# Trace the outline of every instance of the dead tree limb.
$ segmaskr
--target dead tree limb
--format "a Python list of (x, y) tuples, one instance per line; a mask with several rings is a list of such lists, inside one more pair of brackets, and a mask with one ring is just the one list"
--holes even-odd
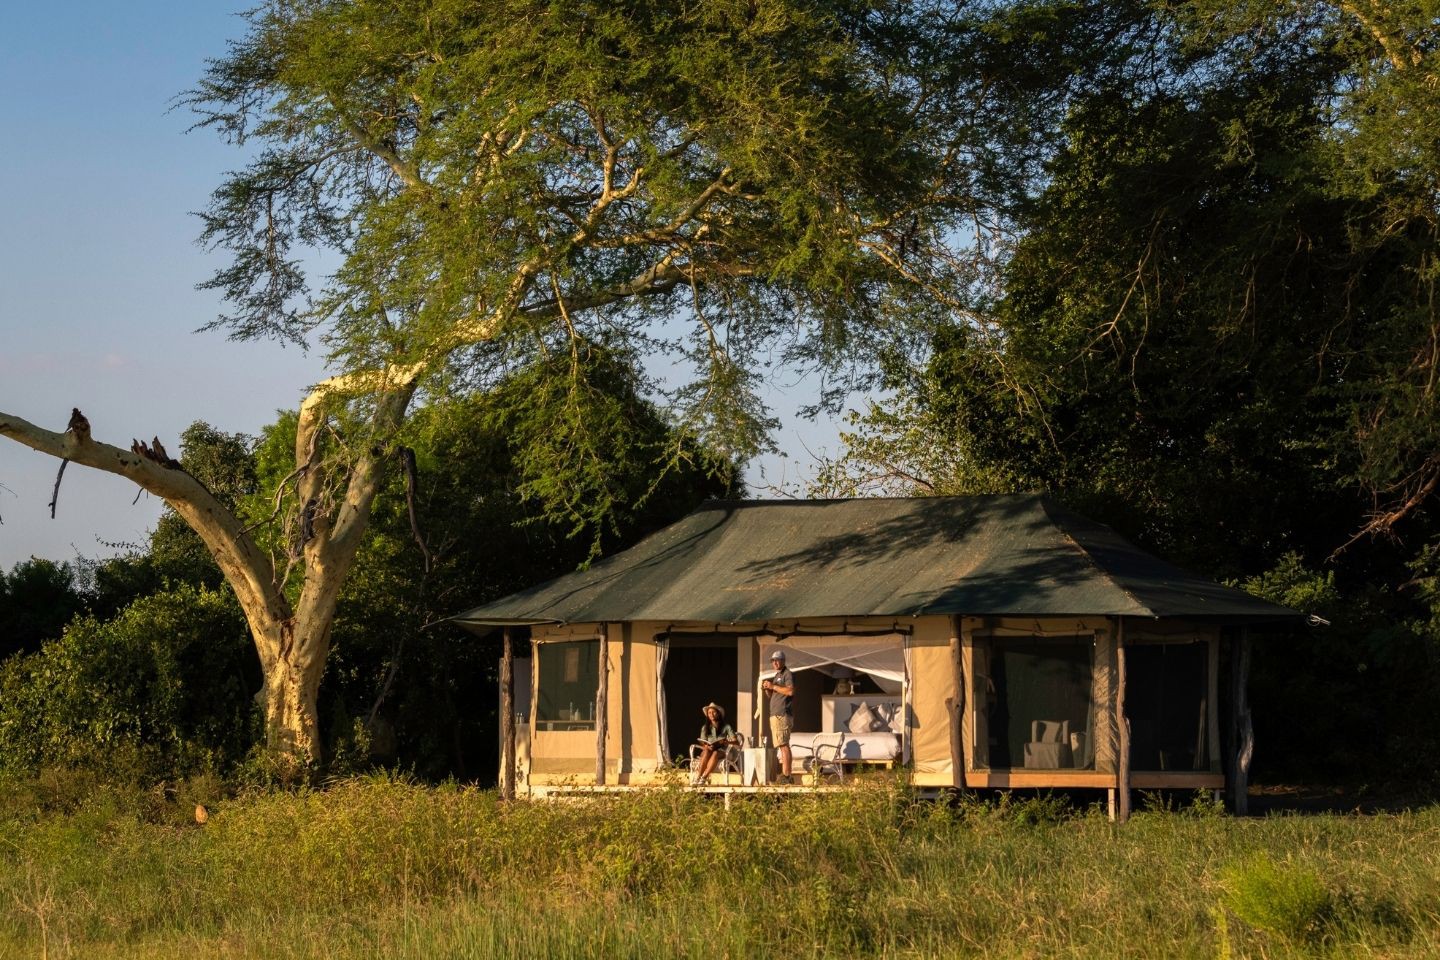
[(412, 534), (421, 551), (424, 561), (424, 573), (431, 573), (433, 556), (420, 530), (416, 507), (417, 468), (414, 449), (402, 446), (399, 450), (405, 475), (407, 508)]
[(52, 499), (49, 504), (50, 516), (52, 520), (55, 519), (58, 499), (58, 494), (65, 469), (69, 462), (69, 458), (63, 458), (58, 469), (52, 492)]

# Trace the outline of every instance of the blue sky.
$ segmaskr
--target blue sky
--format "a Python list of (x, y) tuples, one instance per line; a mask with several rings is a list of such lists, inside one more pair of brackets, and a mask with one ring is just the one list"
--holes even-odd
[[(0, 131), (0, 409), (54, 430), (64, 430), (72, 406), (85, 411), (98, 438), (127, 447), (132, 437), (159, 436), (173, 448), (180, 430), (197, 418), (229, 431), (254, 432), (320, 374), (316, 358), (269, 345), (228, 343), (220, 334), (192, 335), (219, 310), (215, 296), (193, 289), (216, 264), (194, 245), (198, 222), (189, 213), (202, 208), (221, 173), (241, 158), (209, 133), (185, 133), (190, 117), (169, 104), (240, 29), (240, 20), (209, 4), (142, 2), (9, 5), (0, 22)], [(67, 469), (54, 522), (46, 509), (58, 461), (0, 440), (0, 568), (34, 554), (60, 560), (113, 553), (104, 543), (142, 541), (162, 507), (122, 480), (82, 468)]]
[[(194, 289), (220, 262), (195, 246), (199, 211), (225, 171), (242, 163), (242, 155), (206, 131), (186, 132), (192, 116), (170, 108), (172, 98), (194, 84), (208, 58), (224, 53), (226, 40), (242, 33), (243, 22), (224, 5), (138, 0), (131, 3), (9, 4), (0, 18), (0, 281), (0, 410), (53, 430), (64, 430), (72, 406), (85, 412), (98, 439), (126, 447), (132, 438), (159, 436), (173, 452), (180, 432), (197, 419), (224, 430), (255, 433), (324, 372), (317, 357), (271, 344), (231, 343), (220, 333), (193, 333), (221, 310), (216, 295)], [(76, 467), (67, 468), (54, 521), (47, 510), (58, 461), (0, 439), (0, 570), (33, 555), (59, 560), (110, 555), (116, 543), (142, 543), (163, 505), (119, 478)], [(809, 450), (834, 449), (833, 427), (788, 419), (777, 441), (795, 453), (787, 464), (770, 457), (749, 472), (752, 486), (803, 473)], [(784, 417), (807, 391), (804, 385), (776, 390), (769, 399)]]

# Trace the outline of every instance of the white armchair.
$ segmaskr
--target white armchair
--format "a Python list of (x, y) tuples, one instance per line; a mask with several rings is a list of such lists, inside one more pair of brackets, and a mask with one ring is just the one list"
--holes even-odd
[[(744, 733), (736, 733), (734, 741), (726, 745), (724, 754), (719, 761), (713, 772), (722, 775), (725, 783), (729, 785), (731, 773), (741, 779), (743, 768), (743, 752), (746, 745), (746, 739)], [(699, 774), (700, 766), (701, 744), (691, 743), (689, 750), (688, 766), (693, 778)]]
[(803, 769), (812, 775), (814, 782), (818, 784), (823, 777), (833, 777), (840, 783), (844, 783), (843, 745), (846, 734), (842, 731), (816, 734), (812, 740), (811, 755), (803, 759)]
[(1023, 763), (1025, 768), (1047, 769), (1070, 768), (1074, 763), (1070, 743), (1069, 720), (1053, 721), (1037, 720), (1032, 722), (1032, 741), (1025, 744)]

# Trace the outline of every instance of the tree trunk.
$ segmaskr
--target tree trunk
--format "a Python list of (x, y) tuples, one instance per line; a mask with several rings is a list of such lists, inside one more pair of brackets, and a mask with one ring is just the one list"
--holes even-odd
[(267, 746), (280, 755), (298, 762), (319, 761), (322, 741), (319, 727), (318, 704), (318, 691), (324, 661), (292, 655), (280, 659), (266, 675), (264, 691), (266, 719)]
[[(160, 459), (137, 443), (130, 451), (91, 439), (89, 423), (76, 410), (72, 422), (82, 425), (58, 434), (0, 412), (0, 435), (52, 456), (123, 476), (162, 499), (199, 535), (237, 596), (254, 640), (264, 676), (264, 686), (258, 697), (265, 709), (268, 746), (300, 767), (320, 761), (322, 743), (318, 713), (318, 689), (328, 654), (331, 629), (342, 584), (359, 549), (381, 481), (386, 445), (402, 422), (414, 391), (419, 367), (341, 376), (316, 386), (301, 406), (297, 425), (295, 478), (298, 505), (308, 511), (300, 548), (303, 570), (299, 600), (291, 607), (278, 571), (233, 512), (176, 461)], [(327, 399), (368, 391), (379, 394), (371, 422), (373, 435), (358, 457), (346, 465), (346, 483), (329, 506), (320, 450)]]
[(514, 679), (513, 628), (506, 626), (503, 630), (503, 645), (501, 667), (500, 727), (501, 733), (501, 759), (500, 798), (507, 801), (515, 799), (516, 779), (516, 734), (514, 710)]
[(1131, 725), (1126, 713), (1127, 672), (1124, 627), (1124, 619), (1116, 618), (1117, 679), (1115, 709), (1118, 737), (1118, 746), (1115, 818), (1120, 823), (1128, 822), (1131, 810)]

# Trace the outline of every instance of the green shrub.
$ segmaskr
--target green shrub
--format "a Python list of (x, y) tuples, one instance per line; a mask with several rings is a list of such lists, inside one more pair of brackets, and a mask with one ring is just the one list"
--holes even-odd
[(1225, 904), (1238, 918), (1253, 927), (1295, 941), (1318, 939), (1333, 921), (1335, 900), (1317, 873), (1301, 866), (1275, 863), (1270, 857), (1262, 854), (1224, 869), (1222, 877)]
[(137, 600), (109, 622), (86, 616), (71, 622), (60, 639), (46, 643), (38, 653), (9, 660), (0, 669), (0, 770), (32, 772), (48, 767), (84, 768), (121, 783), (142, 783), (225, 766), (244, 755), (258, 730), (250, 691), (259, 684), (258, 663), (242, 616), (231, 594), (187, 585)]
[(1001, 818), (1027, 825), (1057, 824), (1074, 818), (1078, 813), (1068, 797), (1044, 791), (1029, 795), (1017, 795), (1005, 790), (991, 809)]

